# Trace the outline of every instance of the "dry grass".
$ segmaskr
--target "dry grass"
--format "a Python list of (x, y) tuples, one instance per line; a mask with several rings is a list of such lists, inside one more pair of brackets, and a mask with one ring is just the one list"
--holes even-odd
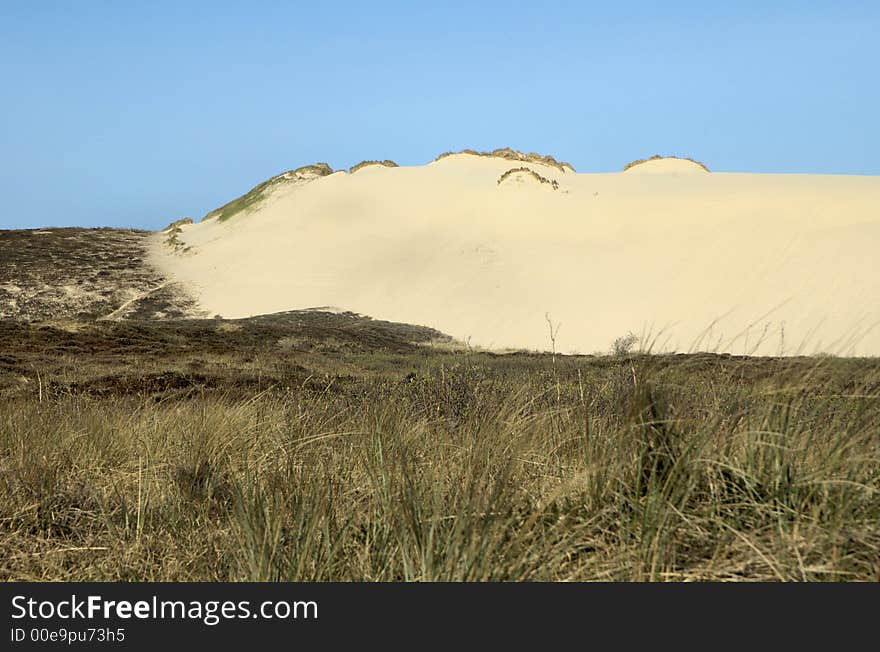
[(572, 165), (566, 162), (559, 162), (553, 156), (534, 153), (527, 154), (519, 151), (508, 148), (502, 148), (487, 152), (483, 152), (470, 149), (465, 149), (458, 152), (445, 152), (436, 157), (433, 161), (438, 161), (446, 157), (458, 154), (466, 154), (485, 157), (500, 158), (508, 160), (544, 164), (558, 169), (563, 172), (573, 172), (575, 171)]
[[(147, 264), (147, 247), (154, 235), (150, 232), (127, 229), (56, 228), (35, 230), (0, 230), (0, 319), (39, 321), (58, 319), (89, 320), (117, 313), (125, 305), (124, 316), (137, 316), (141, 318), (186, 316), (200, 313), (194, 301), (174, 284), (167, 284), (165, 279)], [(185, 246), (178, 238), (180, 225), (168, 227), (165, 232), (166, 244), (183, 250)]]
[(705, 171), (710, 172), (709, 168), (701, 162), (689, 157), (667, 156), (655, 155), (646, 159), (641, 159), (635, 160), (627, 164), (623, 169), (624, 172), (636, 166), (650, 161), (668, 159), (685, 160), (694, 163)]
[[(615, 356), (497, 355), (458, 349), (431, 329), (314, 310), (240, 320), (154, 320), (181, 307), (168, 288), (147, 291), (159, 280), (142, 262), (145, 232), (62, 229), (1, 232), (9, 265), (0, 267), (0, 287), (19, 317), (44, 320), (36, 324), (0, 319), (0, 580), (747, 580), (880, 580), (880, 359), (752, 358), (718, 355), (630, 355), (622, 345)], [(153, 321), (94, 321), (121, 311)], [(82, 287), (82, 294), (62, 292), (65, 283)]]
[(707, 355), (584, 357), (452, 353), (407, 345), (405, 332), (324, 325), (329, 316), (316, 315), (310, 324), (241, 321), (220, 333), (217, 325), (117, 324), (67, 331), (8, 324), (2, 332), (0, 420), (0, 578), (20, 580), (504, 580), (880, 580), (880, 360), (762, 359)]
[(182, 233), (182, 227), (174, 223), (162, 231), (166, 236), (164, 242), (165, 246), (169, 247), (178, 253), (186, 253), (192, 248), (188, 246), (179, 238), (179, 234)]
[(349, 169), (349, 173), (352, 174), (361, 169), (369, 166), (378, 165), (388, 167), (399, 167), (397, 163), (391, 160), (385, 160), (381, 161), (375, 160), (365, 160), (353, 166)]
[(164, 232), (172, 231), (179, 227), (186, 225), (192, 224), (193, 222), (192, 218), (186, 217), (177, 220), (169, 224), (163, 231)]
[(535, 179), (542, 184), (549, 184), (554, 190), (558, 189), (558, 182), (545, 177), (527, 167), (511, 168), (502, 174), (497, 181), (498, 186), (499, 185), (511, 176), (518, 173), (527, 175)]

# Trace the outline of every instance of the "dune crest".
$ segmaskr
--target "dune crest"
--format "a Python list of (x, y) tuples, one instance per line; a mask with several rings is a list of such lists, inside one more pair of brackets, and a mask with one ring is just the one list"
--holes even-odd
[(639, 159), (628, 164), (624, 167), (623, 172), (634, 173), (708, 173), (711, 172), (706, 165), (689, 157), (665, 156), (655, 155), (647, 159)]
[(260, 204), (273, 194), (285, 188), (288, 189), (294, 186), (303, 184), (333, 173), (332, 168), (325, 163), (317, 163), (281, 173), (259, 184), (243, 195), (228, 203), (210, 212), (203, 217), (202, 222), (216, 218), (222, 221), (226, 220), (244, 211), (256, 210)]
[(500, 148), (488, 152), (469, 149), (465, 149), (458, 152), (446, 152), (437, 156), (431, 163), (435, 163), (449, 157), (453, 157), (470, 156), (538, 164), (555, 168), (564, 173), (569, 172), (575, 172), (574, 168), (570, 163), (557, 161), (552, 155), (543, 155), (536, 153), (525, 153), (509, 148)]
[(498, 179), (497, 183), (500, 185), (506, 181), (519, 183), (528, 182), (536, 182), (540, 184), (545, 184), (555, 190), (560, 186), (556, 180), (547, 178), (528, 167), (523, 166), (516, 168), (512, 168), (503, 173)]
[(399, 167), (397, 163), (391, 160), (365, 160), (353, 166), (349, 169), (349, 173), (352, 174), (363, 168), (372, 166), (395, 167)]
[[(770, 355), (817, 352), (880, 355), (880, 282), (875, 255), (880, 248), (880, 177), (854, 176), (707, 173), (693, 161), (671, 158), (647, 160), (622, 173), (580, 174), (545, 156), (513, 163), (510, 153), (457, 153), (423, 166), (406, 166), (367, 173), (331, 173), (329, 166), (278, 176), (211, 214), (205, 222), (178, 225), (173, 248), (157, 234), (152, 261), (171, 278), (190, 286), (206, 312), (232, 318), (330, 305), (380, 319), (429, 326), (478, 347), (549, 350), (547, 316), (561, 326), (555, 343), (557, 351), (588, 353), (608, 350), (616, 339), (632, 331), (648, 340), (655, 351), (703, 350)], [(671, 173), (639, 174), (651, 170)]]

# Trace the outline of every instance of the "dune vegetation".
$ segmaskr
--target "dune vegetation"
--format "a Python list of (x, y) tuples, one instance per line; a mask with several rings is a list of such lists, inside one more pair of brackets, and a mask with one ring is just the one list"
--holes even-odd
[(361, 169), (365, 167), (377, 165), (387, 167), (398, 167), (397, 163), (391, 160), (365, 160), (353, 166), (349, 169), (349, 173), (352, 174)]
[(313, 313), (260, 320), (98, 324), (66, 329), (0, 322), (0, 577), (5, 580), (414, 580), (673, 580), (874, 581), (880, 577), (880, 364), (876, 359), (794, 358), (626, 354), (601, 356), (495, 355), (432, 345), (429, 334), (347, 318)]
[(488, 152), (469, 149), (465, 149), (457, 152), (451, 151), (442, 153), (434, 159), (435, 162), (447, 157), (459, 154), (467, 154), (475, 156), (494, 158), (499, 158), (514, 161), (537, 163), (554, 167), (563, 172), (575, 172), (574, 168), (570, 163), (557, 161), (552, 155), (543, 155), (536, 153), (525, 153), (509, 148), (500, 148)]
[(516, 174), (523, 174), (532, 178), (533, 178), (542, 184), (549, 184), (554, 190), (558, 189), (558, 182), (543, 176), (527, 167), (519, 167), (517, 168), (512, 168), (504, 172), (498, 179), (497, 184), (499, 185), (507, 179)]
[(333, 172), (332, 168), (325, 163), (316, 163), (285, 172), (275, 176), (259, 184), (241, 196), (206, 214), (201, 221), (206, 221), (216, 218), (221, 222), (229, 219), (240, 213), (255, 209), (275, 189), (289, 182), (329, 175)]
[(189, 217), (185, 217), (171, 222), (162, 232), (167, 232), (172, 231), (186, 225), (193, 224), (193, 219)]
[(186, 224), (191, 224), (192, 220), (188, 217), (183, 220), (179, 220), (171, 224), (162, 231), (165, 235), (164, 244), (177, 252), (184, 253), (192, 249), (181, 241), (179, 236), (182, 232), (182, 226)]
[(690, 157), (668, 156), (662, 156), (658, 154), (645, 159), (638, 159), (631, 162), (624, 166), (623, 170), (624, 172), (641, 164), (653, 161), (663, 160), (667, 159), (687, 161), (693, 163), (707, 172), (711, 172), (705, 164)]

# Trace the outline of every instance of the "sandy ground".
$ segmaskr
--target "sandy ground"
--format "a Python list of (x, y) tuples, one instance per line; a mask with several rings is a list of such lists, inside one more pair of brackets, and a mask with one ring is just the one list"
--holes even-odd
[[(178, 238), (191, 249), (173, 251), (157, 234), (151, 260), (164, 273), (190, 287), (207, 313), (232, 318), (320, 306), (335, 306), (382, 319), (427, 325), (479, 347), (550, 350), (548, 318), (557, 327), (556, 351), (588, 353), (608, 350), (615, 339), (631, 331), (652, 341), (654, 351), (711, 351), (771, 355), (822, 352), (880, 356), (880, 177), (709, 173), (684, 160), (650, 161), (623, 173), (579, 174), (544, 165), (459, 154), (423, 166), (390, 168), (375, 166), (281, 187), (254, 209), (223, 222), (212, 220), (184, 226)], [(522, 172), (497, 183), (502, 173), (522, 165), (559, 184), (557, 188)]]

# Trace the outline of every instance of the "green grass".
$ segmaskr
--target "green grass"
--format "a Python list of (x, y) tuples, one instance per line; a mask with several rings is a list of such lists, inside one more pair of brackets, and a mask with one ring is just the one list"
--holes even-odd
[(509, 148), (502, 148), (487, 152), (465, 149), (458, 152), (451, 151), (443, 153), (436, 157), (433, 161), (438, 161), (446, 157), (458, 154), (468, 154), (476, 156), (499, 158), (515, 161), (538, 163), (554, 167), (563, 172), (570, 171), (575, 172), (574, 168), (570, 163), (557, 161), (553, 156), (534, 153), (525, 153)]
[(177, 252), (186, 251), (190, 248), (178, 237), (181, 232), (182, 234), (182, 229), (178, 222), (175, 222), (168, 226), (163, 232), (166, 236), (164, 241), (165, 245)]
[(254, 209), (277, 187), (299, 178), (306, 173), (319, 176), (326, 176), (333, 172), (332, 168), (325, 163), (316, 163), (285, 172), (275, 176), (259, 184), (243, 195), (208, 213), (201, 221), (205, 221), (216, 218), (220, 221), (225, 221), (237, 215)]
[[(201, 221), (216, 219), (222, 222), (241, 214), (254, 210), (270, 195), (272, 190), (299, 177), (305, 173), (320, 176), (332, 175), (333, 169), (325, 163), (317, 163), (279, 174), (259, 184), (241, 196), (206, 214)], [(481, 156), (501, 158), (516, 161), (539, 163), (557, 168), (562, 172), (575, 171), (571, 164), (558, 161), (551, 156), (546, 156), (535, 153), (526, 154), (509, 148), (501, 148), (486, 153), (468, 149), (458, 152), (447, 152), (437, 157), (435, 161), (456, 153), (465, 153)], [(349, 173), (353, 174), (360, 169), (372, 165), (382, 165), (388, 167), (399, 167), (393, 160), (376, 161), (366, 160), (349, 168)], [(182, 220), (171, 224), (169, 228), (181, 224)]]
[[(152, 349), (134, 325), (119, 340), (142, 343), (122, 357), (107, 345), (105, 357), (92, 357), (6, 393), (0, 405), (0, 578), (18, 580), (364, 580), (369, 581), (686, 580), (874, 581), (880, 579), (880, 361), (839, 359), (753, 359), (711, 355), (582, 357), (437, 352), (433, 350), (280, 350), (266, 331), (251, 342), (242, 330), (226, 333), (237, 345), (216, 340), (210, 354), (180, 330)], [(131, 377), (109, 391), (91, 392), (83, 379), (118, 375), (122, 365)], [(134, 382), (162, 371), (197, 380), (187, 387)], [(200, 357), (198, 375), (189, 363)]]
[(163, 232), (173, 231), (176, 232), (180, 232), (180, 227), (184, 225), (192, 224), (193, 222), (192, 218), (186, 217), (172, 222), (168, 226), (163, 229)]

